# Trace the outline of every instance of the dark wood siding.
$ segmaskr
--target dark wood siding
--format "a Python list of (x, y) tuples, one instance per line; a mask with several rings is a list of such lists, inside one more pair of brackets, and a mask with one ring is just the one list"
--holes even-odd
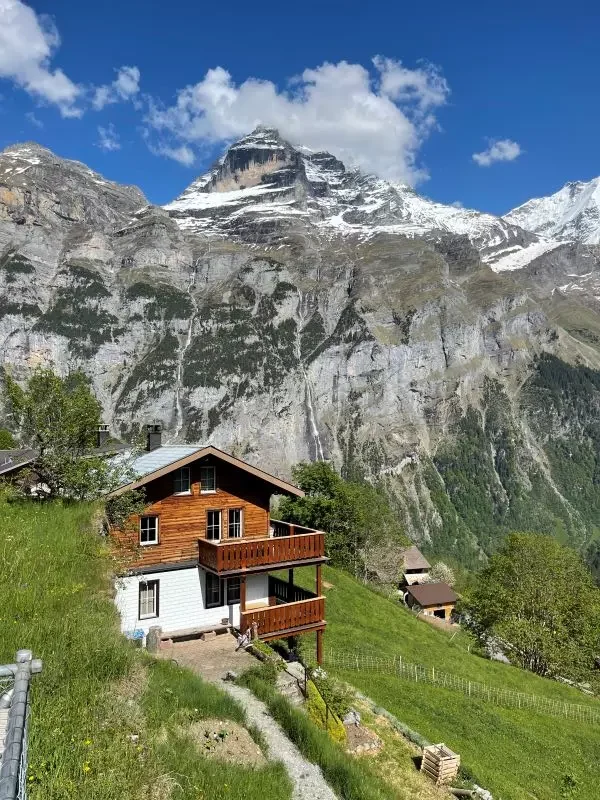
[[(206, 537), (206, 510), (218, 509), (243, 508), (243, 538), (255, 538), (269, 536), (269, 506), (272, 487), (242, 470), (212, 456), (207, 456), (190, 465), (191, 495), (174, 495), (174, 471), (146, 485), (146, 497), (148, 504), (143, 516), (154, 515), (159, 516), (159, 543), (136, 549), (129, 567), (136, 567), (198, 559), (198, 540)], [(114, 536), (124, 545), (136, 548), (139, 542), (139, 518), (134, 518), (128, 524), (126, 533), (115, 531)], [(200, 475), (200, 466), (216, 466), (216, 491), (208, 494), (201, 494)], [(223, 514), (222, 523), (222, 537), (227, 538), (227, 515)]]

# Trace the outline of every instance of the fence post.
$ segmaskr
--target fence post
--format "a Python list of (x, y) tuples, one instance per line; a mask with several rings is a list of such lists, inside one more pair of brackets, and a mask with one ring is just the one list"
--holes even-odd
[(5, 746), (0, 773), (0, 800), (12, 800), (17, 797), (21, 759), (26, 729), (29, 685), (31, 676), (32, 652), (27, 650), (19, 650), (16, 655), (16, 663), (17, 667), (14, 680), (12, 700), (8, 716), (5, 740)]

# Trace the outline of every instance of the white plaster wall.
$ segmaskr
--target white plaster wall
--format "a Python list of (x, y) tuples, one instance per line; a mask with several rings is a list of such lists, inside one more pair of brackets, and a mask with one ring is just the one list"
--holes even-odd
[[(232, 625), (238, 626), (240, 619), (239, 604), (205, 609), (205, 571), (194, 567), (118, 578), (116, 582), (116, 593), (115, 602), (121, 615), (121, 630), (127, 634), (139, 629), (147, 633), (152, 626), (160, 626), (165, 633), (174, 632), (191, 628), (219, 626), (226, 617)], [(159, 616), (142, 620), (138, 619), (139, 607), (139, 583), (152, 580), (159, 580)]]
[(247, 604), (251, 603), (256, 604), (268, 605), (269, 601), (268, 592), (268, 573), (262, 573), (260, 574), (247, 576), (246, 595), (246, 600)]

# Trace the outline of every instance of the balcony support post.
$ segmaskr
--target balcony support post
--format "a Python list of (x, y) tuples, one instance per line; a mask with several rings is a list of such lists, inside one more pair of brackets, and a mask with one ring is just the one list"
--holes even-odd
[(319, 563), (316, 567), (316, 594), (319, 598), (322, 594), (322, 567)]
[(242, 575), (240, 579), (240, 612), (243, 613), (246, 611), (246, 575)]
[(288, 586), (289, 584), (288, 593), (288, 602), (289, 602), (295, 599), (293, 596), (294, 571), (291, 567), (288, 571)]

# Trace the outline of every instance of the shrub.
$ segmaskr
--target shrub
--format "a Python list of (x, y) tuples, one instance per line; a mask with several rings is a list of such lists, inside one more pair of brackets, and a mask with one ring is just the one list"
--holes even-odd
[(333, 740), (339, 743), (345, 742), (347, 737), (344, 725), (336, 714), (332, 713), (333, 709), (329, 710), (324, 699), (312, 680), (307, 681), (307, 708), (310, 718), (321, 728), (326, 731)]

